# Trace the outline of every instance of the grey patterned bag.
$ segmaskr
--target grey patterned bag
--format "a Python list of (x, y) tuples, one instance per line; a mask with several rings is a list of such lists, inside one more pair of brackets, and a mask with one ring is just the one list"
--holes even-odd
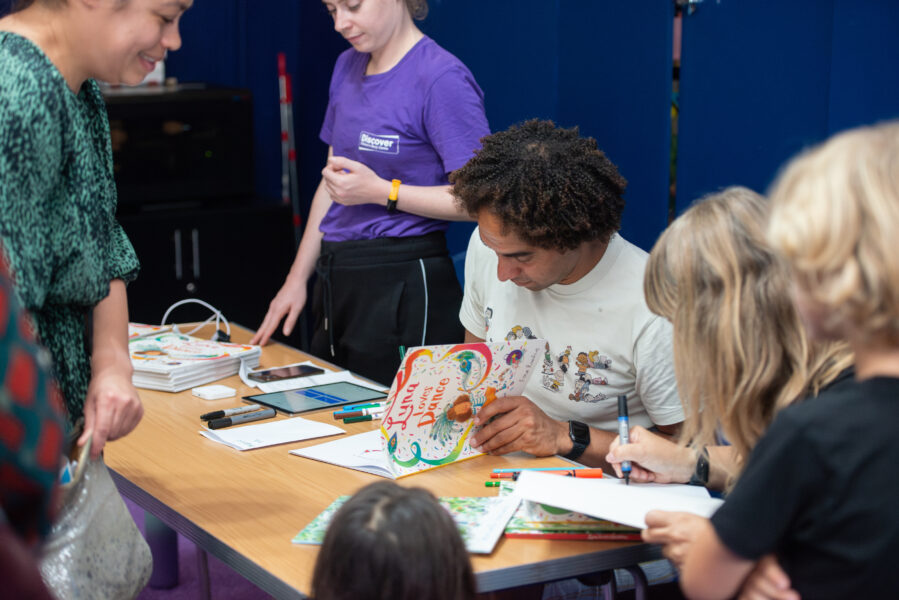
[(44, 581), (55, 597), (61, 600), (112, 599), (132, 599), (146, 586), (152, 569), (152, 557), (148, 546), (134, 522), (116, 487), (102, 458), (92, 461), (89, 454), (90, 442), (80, 449), (77, 467), (70, 483), (61, 485), (61, 508), (43, 548), (41, 571)]

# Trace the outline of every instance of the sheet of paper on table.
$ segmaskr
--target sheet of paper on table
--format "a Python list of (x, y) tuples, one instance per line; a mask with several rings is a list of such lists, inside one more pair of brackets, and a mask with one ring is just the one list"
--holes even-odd
[(316, 438), (346, 433), (343, 429), (327, 423), (322, 423), (297, 417), (293, 417), (267, 423), (241, 426), (215, 430), (201, 429), (199, 433), (212, 441), (224, 444), (240, 451)]
[(382, 449), (380, 430), (371, 431), (339, 438), (335, 440), (299, 449), (291, 450), (290, 453), (299, 456), (365, 472), (383, 477), (394, 479), (395, 475), (391, 471), (388, 458)]
[(724, 501), (711, 498), (704, 487), (675, 484), (625, 484), (624, 480), (608, 477), (601, 479), (590, 479), (560, 476), (525, 470), (519, 475), (514, 494), (524, 499), (635, 527), (646, 528), (645, 514), (651, 510), (661, 510), (687, 512), (709, 518)]

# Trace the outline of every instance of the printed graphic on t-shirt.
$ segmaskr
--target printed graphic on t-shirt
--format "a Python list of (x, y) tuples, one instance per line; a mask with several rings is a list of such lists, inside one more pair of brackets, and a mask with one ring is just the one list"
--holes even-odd
[(399, 135), (391, 135), (375, 134), (364, 131), (360, 131), (358, 150), (363, 151), (370, 151), (391, 154), (399, 154)]
[[(568, 399), (575, 402), (593, 403), (603, 401), (609, 397), (596, 387), (608, 385), (608, 380), (599, 371), (611, 369), (612, 363), (611, 359), (595, 350), (588, 350), (573, 352), (571, 346), (566, 346), (565, 350), (555, 356), (547, 342), (545, 346), (541, 375), (542, 388), (554, 393), (563, 393), (567, 373), (571, 372), (573, 383), (573, 390), (568, 395)], [(519, 339), (537, 339), (529, 326), (514, 325), (504, 337), (508, 341)], [(489, 323), (493, 310), (488, 308), (485, 312), (485, 322), (489, 330)]]

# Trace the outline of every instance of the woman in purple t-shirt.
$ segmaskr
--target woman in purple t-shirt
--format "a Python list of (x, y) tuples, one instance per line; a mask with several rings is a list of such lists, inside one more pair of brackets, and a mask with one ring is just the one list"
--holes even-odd
[(481, 90), (465, 65), (422, 33), (412, 21), (427, 14), (427, 0), (323, 0), (338, 30), (353, 46), (338, 57), (330, 83), (329, 104), (319, 138), (329, 145), (329, 156), (311, 206), (308, 222), (295, 260), (285, 282), (273, 301), (252, 343), (266, 343), (284, 318), (283, 334), (290, 334), (306, 301), (306, 287), (313, 270), (319, 275), (313, 293), (314, 330), (311, 352), (387, 385), (393, 380), (399, 362), (398, 347), (462, 341), (463, 333), (458, 317), (462, 293), (446, 248), (445, 233), (449, 220), (469, 220), (452, 199), (447, 174), (465, 164), (489, 132)]

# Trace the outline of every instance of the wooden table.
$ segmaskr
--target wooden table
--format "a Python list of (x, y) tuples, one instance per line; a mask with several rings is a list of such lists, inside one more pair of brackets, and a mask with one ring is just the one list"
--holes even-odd
[[(140, 425), (129, 435), (106, 446), (105, 459), (121, 492), (146, 510), (276, 598), (303, 598), (309, 592), (318, 546), (291, 544), (291, 539), (339, 495), (349, 494), (380, 477), (287, 454), (290, 449), (321, 443), (335, 438), (324, 438), (241, 452), (200, 436), (200, 413), (240, 405), (240, 396), (252, 393), (236, 375), (219, 382), (237, 389), (238, 398), (208, 401), (192, 396), (189, 390), (179, 393), (139, 390), (146, 411)], [(639, 543), (502, 539), (490, 556), (471, 555), (479, 591), (486, 592), (550, 581), (627, 565), (661, 557), (657, 547)], [(566, 464), (556, 457), (538, 459), (522, 456), (503, 457), (483, 456), (399, 480), (400, 485), (425, 487), (437, 496), (481, 496), (497, 494), (495, 490), (483, 486), (493, 468), (555, 466)], [(327, 367), (332, 366), (279, 343), (264, 347), (260, 365), (267, 367), (288, 364), (308, 359)], [(334, 423), (330, 409), (302, 414), (304, 418)], [(342, 426), (350, 435), (375, 428), (372, 422)], [(231, 328), (234, 341), (246, 342), (251, 334), (243, 328)], [(212, 330), (208, 329), (196, 335), (208, 338)]]

